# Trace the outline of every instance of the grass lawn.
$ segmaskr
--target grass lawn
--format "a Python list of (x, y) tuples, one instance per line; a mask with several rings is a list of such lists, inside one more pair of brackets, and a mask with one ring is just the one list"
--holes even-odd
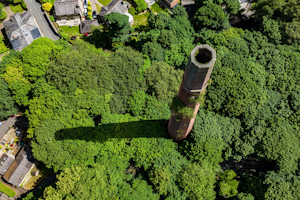
[(24, 11), (21, 5), (22, 4), (17, 4), (15, 5), (11, 4), (10, 6), (11, 10), (15, 13), (19, 12), (20, 13)]
[(15, 192), (11, 189), (2, 183), (0, 183), (0, 191), (4, 193), (10, 197), (11, 197), (15, 196)]
[(97, 10), (97, 14), (101, 12), (100, 11), (102, 7), (100, 5), (96, 4)]
[(151, 6), (151, 10), (156, 13), (158, 13), (164, 11), (157, 3), (155, 3)]
[(0, 33), (0, 54), (7, 52), (9, 49), (6, 47), (4, 42), (3, 41), (3, 36), (1, 32)]
[(71, 26), (73, 27), (65, 26), (59, 26), (59, 27), (63, 32), (73, 34), (80, 33), (79, 26)]
[(99, 4), (100, 3), (104, 6), (108, 5), (109, 4), (111, 0), (98, 0)]
[(149, 16), (149, 12), (146, 12), (146, 13), (139, 15), (135, 15), (134, 18), (134, 24), (132, 25), (134, 28), (140, 26), (146, 26), (147, 24), (147, 20)]

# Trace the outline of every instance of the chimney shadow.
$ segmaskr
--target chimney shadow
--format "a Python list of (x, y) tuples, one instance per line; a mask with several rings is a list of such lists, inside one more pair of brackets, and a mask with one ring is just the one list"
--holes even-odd
[(127, 139), (136, 138), (170, 138), (167, 133), (167, 126), (168, 120), (143, 120), (139, 121), (119, 123), (103, 124), (94, 127), (79, 127), (75, 128), (63, 129), (55, 132), (55, 140), (80, 140), (96, 142), (100, 142), (102, 143), (111, 138), (118, 138), (122, 139), (127, 138)]

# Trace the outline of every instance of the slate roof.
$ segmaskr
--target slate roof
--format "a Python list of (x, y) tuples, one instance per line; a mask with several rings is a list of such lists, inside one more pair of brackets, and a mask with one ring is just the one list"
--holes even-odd
[(56, 0), (54, 3), (54, 7), (56, 16), (65, 16), (80, 15), (80, 9), (78, 4), (78, 0)]
[(14, 49), (20, 51), (25, 47), (32, 43), (33, 41), (34, 40), (42, 36), (37, 25), (35, 20), (30, 11), (26, 11), (22, 13), (17, 13), (11, 16), (10, 20), (3, 22), (4, 28), (5, 26), (6, 33)]
[(82, 21), (80, 25), (80, 32), (83, 33), (89, 33), (91, 31), (91, 27), (92, 25), (97, 26), (99, 26), (99, 24), (97, 20), (84, 20), (86, 21)]
[(21, 149), (16, 158), (13, 162), (12, 164), (6, 172), (3, 177), (5, 180), (15, 186), (20, 186), (23, 181), (28, 173), (29, 173), (31, 169), (34, 165), (35, 160), (33, 157), (32, 152), (29, 147), (28, 148), (25, 144), (24, 147)]
[(6, 172), (13, 162), (15, 158), (13, 156), (9, 156), (5, 153), (1, 156), (0, 161), (0, 174), (2, 175), (6, 174), (4, 173)]
[(108, 5), (101, 8), (99, 15), (101, 16), (105, 16), (105, 15), (110, 13), (113, 12), (117, 12), (121, 14), (123, 14), (127, 12), (128, 10), (127, 6), (124, 4), (122, 0), (112, 0)]

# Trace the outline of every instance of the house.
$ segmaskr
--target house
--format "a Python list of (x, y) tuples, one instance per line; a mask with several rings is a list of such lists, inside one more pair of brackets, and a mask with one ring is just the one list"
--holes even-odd
[(163, 3), (167, 4), (169, 8), (173, 8), (180, 0), (162, 0)]
[(26, 11), (22, 13), (17, 13), (11, 16), (10, 19), (4, 22), (3, 23), (6, 33), (6, 34), (12, 45), (13, 49), (17, 51), (21, 51), (24, 48), (30, 44), (36, 39), (37, 39), (43, 36), (35, 20), (30, 11)]
[(0, 174), (2, 175), (6, 174), (5, 173), (11, 165), (15, 159), (15, 157), (11, 155), (9, 155), (5, 153), (4, 152), (0, 158)]
[(30, 176), (30, 172), (34, 166), (35, 159), (34, 158), (31, 150), (28, 146), (24, 145), (24, 146), (20, 151), (15, 159), (11, 165), (5, 173), (3, 177), (7, 182), (15, 186), (21, 186), (28, 176)]
[(83, 33), (87, 33), (91, 32), (91, 26), (99, 26), (99, 24), (97, 20), (84, 20), (86, 21), (82, 21), (80, 25), (80, 32)]
[(56, 0), (54, 3), (54, 8), (56, 17), (60, 19), (67, 19), (80, 17), (81, 12), (80, 9), (79, 5), (78, 0)]
[(129, 23), (133, 22), (133, 17), (132, 15), (128, 13), (128, 7), (126, 3), (125, 3), (121, 0), (113, 0), (106, 6), (102, 7), (100, 11), (99, 15), (104, 21), (104, 16), (110, 13), (115, 12), (125, 15), (127, 15), (129, 18)]

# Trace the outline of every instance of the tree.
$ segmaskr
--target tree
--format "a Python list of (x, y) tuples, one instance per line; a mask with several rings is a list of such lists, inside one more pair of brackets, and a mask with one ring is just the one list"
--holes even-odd
[(48, 1), (46, 4), (45, 2), (42, 6), (43, 10), (48, 11), (46, 12), (50, 12), (52, 8), (52, 6)]
[(215, 199), (214, 182), (215, 184), (215, 174), (210, 166), (206, 163), (204, 162), (201, 167), (195, 163), (186, 165), (183, 169), (179, 179), (180, 181), (179, 183), (183, 190), (189, 194), (189, 198), (192, 199)]
[(0, 22), (2, 22), (7, 16), (6, 12), (5, 11), (4, 6), (1, 2), (0, 4)]
[(17, 110), (14, 104), (14, 101), (8, 87), (8, 85), (0, 76), (0, 86), (1, 84), (0, 91), (0, 116), (3, 120), (4, 119), (11, 115), (16, 113), (17, 111)]
[(147, 9), (147, 5), (148, 6), (144, 0), (134, 0), (135, 4), (137, 5), (136, 10), (138, 13), (139, 13)]
[(230, 25), (226, 15), (223, 11), (221, 6), (213, 3), (208, 3), (198, 9), (194, 17), (194, 18), (196, 25), (196, 29), (199, 30), (205, 27), (218, 30), (227, 29), (231, 26)]
[(129, 41), (130, 39), (131, 28), (129, 23), (128, 20), (128, 16), (124, 15), (121, 14), (116, 12), (112, 12), (107, 15), (105, 15), (105, 20), (109, 22), (108, 33), (107, 38), (113, 42), (117, 42), (124, 43)]
[(266, 174), (266, 180), (265, 178), (264, 184), (268, 185), (268, 189), (264, 195), (264, 199), (269, 200), (273, 199), (276, 200), (283, 199), (281, 198), (288, 199), (299, 199), (300, 197), (300, 189), (299, 185), (300, 181), (300, 177), (295, 175), (290, 174), (286, 175), (282, 173), (276, 173), (272, 171), (271, 171)]

